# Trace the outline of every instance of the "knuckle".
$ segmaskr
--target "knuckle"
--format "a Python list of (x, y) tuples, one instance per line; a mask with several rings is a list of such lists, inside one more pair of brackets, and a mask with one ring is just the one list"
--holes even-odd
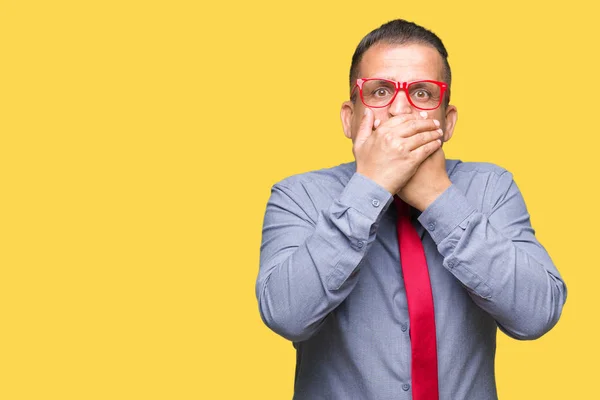
[(403, 153), (407, 150), (406, 142), (402, 140), (398, 140), (398, 144), (396, 148), (397, 148), (398, 152)]
[(420, 148), (419, 157), (421, 159), (425, 157), (431, 153), (432, 151), (432, 145), (433, 144), (429, 143)]

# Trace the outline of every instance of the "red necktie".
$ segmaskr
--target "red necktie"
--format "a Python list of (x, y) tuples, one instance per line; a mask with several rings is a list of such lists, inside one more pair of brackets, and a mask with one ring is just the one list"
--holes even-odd
[(410, 221), (409, 206), (396, 195), (394, 199), (398, 212), (397, 229), (402, 270), (407, 297), (410, 327), (411, 352), (412, 356), (411, 369), (413, 392), (413, 400), (438, 400), (438, 378), (435, 323), (432, 292), (426, 259), (421, 240), (416, 230)]

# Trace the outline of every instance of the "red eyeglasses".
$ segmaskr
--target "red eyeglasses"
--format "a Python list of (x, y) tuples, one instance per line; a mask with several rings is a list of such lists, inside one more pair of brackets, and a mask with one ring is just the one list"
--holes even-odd
[(377, 78), (358, 78), (351, 94), (352, 97), (357, 86), (359, 88), (361, 100), (366, 107), (379, 108), (385, 107), (392, 103), (396, 97), (399, 91), (404, 91), (410, 104), (414, 107), (421, 110), (432, 110), (438, 108), (441, 103), (448, 86), (446, 83), (433, 80), (423, 80), (408, 82), (397, 82), (392, 80)]

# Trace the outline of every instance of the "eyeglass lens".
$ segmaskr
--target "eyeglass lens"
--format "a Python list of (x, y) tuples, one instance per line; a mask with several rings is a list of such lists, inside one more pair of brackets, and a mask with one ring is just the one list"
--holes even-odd
[[(436, 108), (440, 104), (442, 88), (438, 84), (431, 82), (414, 82), (409, 84), (407, 89), (409, 100), (415, 108), (428, 109)], [(370, 80), (364, 82), (362, 89), (363, 100), (366, 105), (370, 107), (382, 107), (390, 104), (394, 97), (396, 88), (393, 82), (382, 80)]]

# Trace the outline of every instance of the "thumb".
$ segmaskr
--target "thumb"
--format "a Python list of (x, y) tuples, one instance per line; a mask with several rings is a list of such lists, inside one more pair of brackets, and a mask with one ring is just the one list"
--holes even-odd
[(355, 141), (355, 145), (359, 146), (366, 141), (372, 132), (373, 126), (373, 120), (374, 116), (372, 110), (366, 106), (363, 117), (359, 126)]

